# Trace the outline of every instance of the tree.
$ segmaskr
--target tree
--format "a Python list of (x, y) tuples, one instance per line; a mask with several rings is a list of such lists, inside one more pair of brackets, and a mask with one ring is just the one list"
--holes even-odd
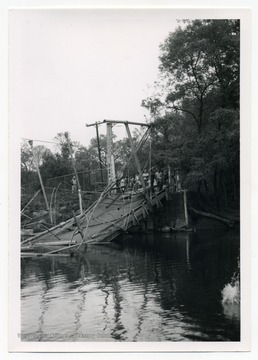
[[(69, 149), (66, 136), (70, 137), (70, 134), (67, 132), (63, 132), (65, 133), (58, 133), (54, 139), (56, 141), (57, 145), (58, 152), (60, 153), (62, 159), (65, 160), (69, 161), (70, 155)], [(73, 143), (71, 143), (71, 147), (73, 150)]]
[(45, 146), (41, 145), (37, 145), (32, 148), (31, 147), (27, 142), (23, 141), (21, 147), (21, 178), (22, 184), (27, 184), (25, 183), (37, 181), (37, 166), (41, 167), (44, 162), (44, 158), (46, 154), (50, 152)]
[(91, 156), (89, 151), (86, 147), (79, 144), (78, 145), (75, 152), (74, 157), (77, 171), (84, 171), (88, 169), (90, 169), (91, 160)]
[(144, 100), (143, 105), (151, 110), (155, 115), (161, 106), (166, 110), (171, 110), (183, 112), (192, 118), (196, 124), (199, 132), (202, 130), (203, 123), (206, 119), (211, 111), (218, 107), (232, 107), (237, 108), (239, 97), (239, 20), (196, 20), (185, 22), (184, 27), (179, 26), (177, 30), (169, 35), (165, 41), (160, 47), (161, 51), (160, 60), (160, 70), (164, 84), (162, 96), (158, 97), (154, 97)]
[(196, 189), (199, 193), (203, 188), (206, 193), (211, 193), (216, 200), (217, 206), (226, 205), (234, 198), (235, 205), (238, 201), (239, 175), (239, 54), (240, 28), (238, 20), (189, 20), (180, 25), (175, 32), (171, 33), (160, 47), (160, 82), (155, 82), (158, 93), (144, 100), (142, 105), (148, 108), (156, 126), (155, 141), (155, 157), (160, 162), (166, 153), (165, 159), (170, 163), (180, 167), (183, 174), (186, 187)]
[(24, 173), (28, 173), (34, 170), (33, 158), (31, 149), (27, 142), (23, 141), (21, 145), (21, 171)]

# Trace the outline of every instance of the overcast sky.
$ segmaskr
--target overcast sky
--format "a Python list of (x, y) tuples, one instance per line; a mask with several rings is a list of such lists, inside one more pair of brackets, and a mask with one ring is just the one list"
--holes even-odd
[[(141, 107), (141, 101), (153, 92), (148, 85), (152, 86), (158, 75), (159, 55), (159, 45), (177, 25), (173, 12), (165, 10), (40, 10), (13, 10), (10, 14), (10, 40), (9, 44), (10, 84), (10, 120), (15, 123), (17, 133), (23, 138), (51, 141), (58, 132), (70, 131), (72, 140), (88, 145), (91, 138), (95, 136), (95, 128), (85, 128), (86, 123), (91, 123), (105, 119), (119, 119), (144, 122), (144, 115), (148, 116), (148, 112)], [(126, 136), (123, 127), (119, 127), (120, 136)], [(105, 125), (100, 132), (105, 133)]]

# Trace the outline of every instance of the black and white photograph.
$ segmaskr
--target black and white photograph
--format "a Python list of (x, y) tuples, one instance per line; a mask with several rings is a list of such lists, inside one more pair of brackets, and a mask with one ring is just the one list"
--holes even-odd
[(19, 289), (11, 301), (17, 301), (19, 305), (12, 315), (15, 319), (12, 336), (22, 349), (47, 351), (59, 343), (59, 350), (76, 349), (77, 343), (85, 351), (99, 348), (100, 343), (106, 346), (130, 346), (132, 350), (144, 343), (146, 349), (154, 349), (154, 344), (162, 344), (167, 351), (174, 347), (178, 350), (201, 349), (248, 350), (250, 342), (248, 301), (250, 240), (243, 235), (246, 225), (241, 208), (248, 199), (248, 194), (242, 201), (243, 171), (242, 151), (247, 142), (249, 108), (243, 127), (242, 99), (249, 93), (244, 94), (242, 61), (249, 52), (243, 39), (249, 31), (250, 11), (236, 11), (152, 9), (9, 9), (9, 103), (10, 137), (16, 156), (13, 166), (16, 170), (15, 191), (10, 193), (11, 202), (16, 204), (14, 213), (16, 236), (11, 236), (11, 250), (17, 249), (14, 276)]

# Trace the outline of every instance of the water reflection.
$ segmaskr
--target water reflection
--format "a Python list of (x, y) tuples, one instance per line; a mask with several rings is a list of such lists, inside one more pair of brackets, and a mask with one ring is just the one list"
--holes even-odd
[(220, 341), (239, 340), (239, 313), (233, 308), (226, 308), (221, 303), (221, 291), (230, 280), (238, 267), (239, 245), (239, 233), (227, 232), (222, 234), (214, 233), (151, 234), (131, 237), (121, 243), (110, 246), (101, 246), (89, 247), (85, 254), (77, 254), (73, 258), (62, 257), (23, 259), (21, 272), (22, 304), (22, 326), (23, 340), (27, 340), (26, 333), (36, 332), (38, 341), (77, 341)]

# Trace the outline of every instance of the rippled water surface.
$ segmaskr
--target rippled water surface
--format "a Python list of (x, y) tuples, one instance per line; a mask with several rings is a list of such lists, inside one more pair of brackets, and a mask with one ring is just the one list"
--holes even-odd
[(119, 244), (90, 246), (86, 253), (72, 257), (64, 256), (44, 258), (23, 258), (21, 266), (21, 332), (23, 341), (240, 341), (239, 303), (222, 303), (221, 291), (239, 272), (239, 234), (230, 231), (221, 233), (211, 232), (196, 233), (135, 235)]

